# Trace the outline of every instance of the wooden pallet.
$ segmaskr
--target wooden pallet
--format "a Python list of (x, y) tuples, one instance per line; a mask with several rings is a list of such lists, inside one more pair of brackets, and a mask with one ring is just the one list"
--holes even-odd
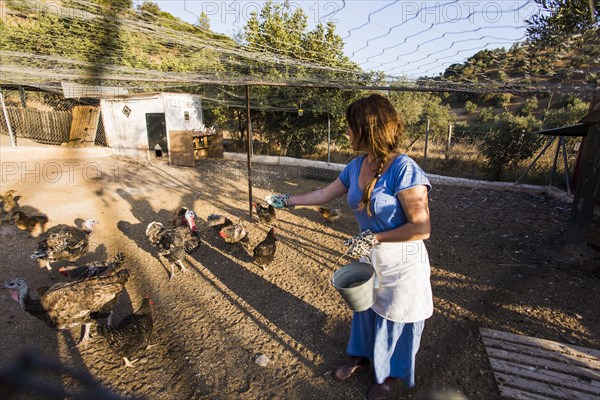
[(480, 330), (487, 354), (502, 396), (507, 399), (530, 400), (564, 399), (575, 400), (600, 400), (600, 351), (592, 349), (488, 329), (481, 328)]

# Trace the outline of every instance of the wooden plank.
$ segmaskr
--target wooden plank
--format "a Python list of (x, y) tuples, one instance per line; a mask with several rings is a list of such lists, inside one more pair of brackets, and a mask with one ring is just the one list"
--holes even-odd
[(489, 357), (491, 357), (516, 362), (525, 366), (541, 367), (564, 373), (578, 376), (584, 379), (599, 381), (600, 379), (600, 373), (590, 369), (547, 360), (535, 357), (525, 356), (519, 354), (506, 352), (505, 350), (501, 350), (485, 347)]
[(541, 347), (551, 350), (559, 351), (571, 355), (584, 358), (589, 356), (600, 360), (600, 350), (593, 349), (569, 344), (565, 344), (548, 340), (531, 337), (484, 328), (480, 328), (480, 331), (483, 337), (487, 337), (506, 340), (508, 341)]
[(519, 400), (552, 400), (552, 398), (542, 395), (526, 392), (516, 388), (514, 388), (500, 384), (499, 387), (501, 394), (503, 398)]
[(69, 141), (69, 146), (79, 146), (90, 147), (94, 145), (97, 131), (100, 112), (100, 108), (91, 106), (75, 106), (72, 110), (73, 117), (71, 127)]
[(186, 166), (195, 167), (195, 160), (194, 156), (192, 131), (169, 131), (169, 152), (170, 160), (173, 165)]
[(587, 368), (600, 370), (600, 360), (591, 357), (581, 358), (570, 354), (549, 350), (543, 348), (535, 347), (513, 342), (508, 342), (492, 338), (484, 337), (482, 339), (486, 346), (517, 353), (524, 355), (529, 355), (533, 356), (580, 366)]
[(489, 360), (493, 370), (503, 373), (517, 375), (521, 377), (528, 378), (577, 390), (579, 389), (600, 396), (600, 382), (580, 378), (575, 376), (541, 368), (537, 368), (530, 366), (525, 366), (514, 362), (490, 358)]
[(518, 388), (528, 392), (549, 396), (552, 398), (575, 400), (600, 400), (600, 396), (596, 396), (591, 394), (547, 384), (525, 379), (502, 373), (494, 372), (495, 377), (499, 383), (504, 385)]

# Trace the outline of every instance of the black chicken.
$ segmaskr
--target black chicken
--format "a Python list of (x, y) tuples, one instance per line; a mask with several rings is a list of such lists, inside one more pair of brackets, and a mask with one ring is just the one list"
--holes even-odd
[(14, 278), (3, 285), (10, 293), (12, 298), (20, 304), (23, 309), (46, 323), (50, 326), (60, 330), (82, 325), (86, 327), (79, 345), (86, 345), (89, 338), (89, 332), (90, 324), (94, 322), (94, 315), (101, 310), (103, 306), (117, 297), (124, 288), (131, 273), (127, 270), (122, 270), (111, 276), (105, 277), (95, 277), (73, 282), (56, 284), (49, 289), (37, 301), (30, 298), (30, 287), (27, 281), (21, 278)]
[(276, 213), (275, 208), (271, 205), (265, 206), (260, 203), (254, 202), (252, 203), (256, 211), (256, 213), (259, 218), (260, 222), (266, 224), (270, 224), (276, 220)]
[(271, 263), (274, 259), (276, 251), (276, 245), (277, 239), (275, 235), (275, 228), (271, 228), (267, 234), (266, 238), (261, 242), (257, 244), (253, 251), (253, 261), (264, 269), (266, 269), (266, 266)]
[(67, 277), (73, 280), (78, 280), (98, 276), (106, 276), (111, 274), (121, 266), (125, 258), (124, 253), (119, 253), (108, 261), (95, 261), (89, 262), (81, 266), (64, 266), (59, 268), (58, 272)]
[(87, 252), (89, 248), (89, 237), (93, 231), (93, 227), (99, 223), (95, 220), (91, 219), (84, 222), (83, 229), (71, 226), (60, 225), (52, 227), (47, 231), (45, 236), (38, 244), (36, 251), (31, 255), (31, 259), (38, 260), (40, 267), (46, 267), (51, 274), (52, 271), (50, 263), (59, 260), (67, 260), (72, 262), (76, 260)]
[(141, 349), (150, 347), (149, 342), (153, 327), (153, 303), (148, 296), (143, 301), (141, 306), (136, 312), (125, 317), (116, 325), (112, 326), (112, 312), (108, 319), (107, 325), (98, 325), (98, 333), (106, 338), (109, 345), (117, 355), (123, 358), (127, 367), (134, 367), (133, 362), (128, 359), (133, 356)]
[(21, 230), (28, 231), (31, 237), (37, 238), (41, 234), (45, 232), (48, 221), (48, 217), (44, 215), (28, 215), (22, 211), (15, 211), (12, 215), (16, 227)]
[(191, 253), (197, 249), (200, 243), (194, 220), (196, 215), (193, 210), (189, 210), (184, 214), (188, 225), (184, 226), (178, 226), (171, 228), (165, 228), (161, 223), (154, 221), (147, 225), (146, 234), (150, 242), (157, 250), (159, 255), (163, 256), (169, 261), (171, 268), (170, 281), (174, 275), (174, 264), (177, 264), (184, 273), (187, 269), (182, 262), (186, 255)]
[(233, 225), (233, 221), (232, 221), (228, 218), (222, 215), (216, 214), (212, 214), (207, 217), (207, 226), (212, 228), (218, 233), (224, 228)]

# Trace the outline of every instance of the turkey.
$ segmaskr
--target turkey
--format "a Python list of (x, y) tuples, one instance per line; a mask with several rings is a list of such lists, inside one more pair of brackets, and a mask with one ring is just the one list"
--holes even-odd
[(30, 287), (27, 281), (21, 278), (14, 278), (3, 285), (9, 292), (12, 298), (20, 304), (21, 308), (43, 321), (52, 327), (61, 330), (83, 325), (85, 330), (79, 345), (88, 345), (90, 324), (94, 322), (94, 314), (99, 312), (105, 305), (117, 297), (125, 287), (130, 274), (129, 270), (122, 270), (111, 276), (105, 277), (95, 277), (73, 282), (56, 284), (49, 289), (37, 300), (30, 299)]
[(16, 227), (21, 230), (28, 231), (31, 237), (35, 238), (46, 231), (46, 226), (48, 222), (48, 217), (41, 215), (31, 215), (29, 216), (22, 211), (15, 211), (12, 215)]
[(322, 217), (328, 222), (332, 222), (338, 220), (340, 217), (341, 211), (338, 209), (332, 209), (321, 207), (319, 207), (318, 210)]
[(185, 226), (187, 225), (187, 221), (185, 215), (187, 211), (189, 211), (190, 210), (186, 207), (182, 207), (173, 213), (171, 221), (171, 225), (172, 227), (181, 226)]
[(187, 269), (182, 262), (186, 255), (193, 252), (199, 247), (200, 241), (199, 241), (194, 219), (196, 215), (193, 210), (188, 210), (185, 214), (185, 218), (187, 222), (187, 226), (178, 226), (171, 228), (165, 228), (161, 223), (154, 221), (147, 225), (146, 234), (151, 244), (157, 249), (159, 255), (163, 256), (169, 261), (171, 268), (170, 281), (174, 275), (174, 264), (177, 264), (184, 273)]
[(271, 263), (274, 259), (276, 251), (276, 245), (277, 239), (275, 235), (275, 228), (271, 228), (267, 234), (266, 238), (261, 242), (257, 244), (253, 251), (253, 261), (264, 269), (266, 269), (266, 266)]
[(80, 266), (74, 265), (59, 267), (58, 272), (72, 280), (79, 280), (96, 276), (106, 276), (110, 275), (121, 266), (125, 258), (124, 253), (119, 253), (108, 261), (92, 261)]
[(123, 358), (126, 367), (134, 367), (133, 362), (129, 358), (133, 356), (142, 349), (150, 347), (149, 342), (153, 327), (153, 303), (147, 295), (143, 301), (141, 306), (136, 312), (125, 317), (116, 325), (112, 325), (112, 311), (106, 325), (99, 325), (97, 330), (100, 335), (106, 338), (109, 345), (117, 355)]
[(275, 208), (271, 205), (265, 206), (260, 203), (254, 202), (252, 203), (256, 211), (256, 213), (259, 218), (260, 222), (265, 224), (269, 224), (273, 223), (276, 219), (276, 213)]
[(87, 252), (89, 248), (89, 236), (93, 233), (93, 228), (98, 222), (92, 219), (88, 219), (84, 224), (82, 229), (76, 227), (61, 225), (52, 227), (47, 231), (45, 236), (38, 244), (36, 251), (31, 256), (31, 258), (38, 261), (41, 267), (45, 266), (50, 274), (52, 273), (51, 262), (62, 260), (67, 260), (72, 262), (76, 260)]

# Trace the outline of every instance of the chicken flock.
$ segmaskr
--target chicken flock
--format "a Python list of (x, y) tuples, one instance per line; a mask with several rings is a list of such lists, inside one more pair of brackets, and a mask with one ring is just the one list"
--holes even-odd
[[(37, 288), (37, 299), (32, 298), (29, 284), (25, 279), (17, 277), (5, 282), (4, 287), (21, 308), (54, 329), (60, 330), (82, 327), (84, 332), (77, 346), (86, 346), (90, 339), (91, 327), (96, 326), (95, 333), (102, 337), (115, 354), (122, 358), (126, 367), (135, 367), (132, 357), (150, 346), (154, 318), (153, 302), (148, 294), (142, 301), (138, 309), (115, 324), (112, 320), (115, 306), (133, 274), (125, 265), (126, 255), (120, 251), (108, 260), (99, 260), (83, 263), (76, 262), (90, 250), (90, 238), (98, 221), (89, 218), (80, 226), (56, 225), (46, 230), (49, 219), (47, 215), (35, 215), (27, 212), (18, 205), (14, 190), (8, 190), (1, 198), (2, 221), (12, 220), (17, 228), (28, 232), (29, 236), (37, 239), (37, 246), (31, 249), (30, 258), (47, 270), (50, 279), (56, 280), (52, 264), (66, 261), (69, 265), (61, 265), (57, 270), (68, 282), (59, 282), (49, 287)], [(176, 264), (182, 273), (188, 270), (185, 266), (186, 257), (197, 251), (205, 240), (196, 223), (198, 217), (194, 211), (183, 206), (174, 212), (168, 224), (153, 220), (146, 225), (145, 233), (149, 244), (154, 250), (157, 257), (166, 259), (170, 265), (169, 282), (174, 278)], [(241, 246), (248, 251), (253, 263), (264, 270), (275, 260), (278, 239), (276, 233), (277, 212), (272, 206), (254, 202), (254, 206), (260, 224), (268, 225), (269, 231), (250, 251), (247, 247), (250, 242), (248, 231), (241, 220), (236, 223), (224, 215), (212, 214), (207, 217), (205, 231), (218, 242), (222, 242), (225, 249)], [(327, 222), (335, 221), (339, 216), (339, 210), (319, 208), (319, 212)]]

